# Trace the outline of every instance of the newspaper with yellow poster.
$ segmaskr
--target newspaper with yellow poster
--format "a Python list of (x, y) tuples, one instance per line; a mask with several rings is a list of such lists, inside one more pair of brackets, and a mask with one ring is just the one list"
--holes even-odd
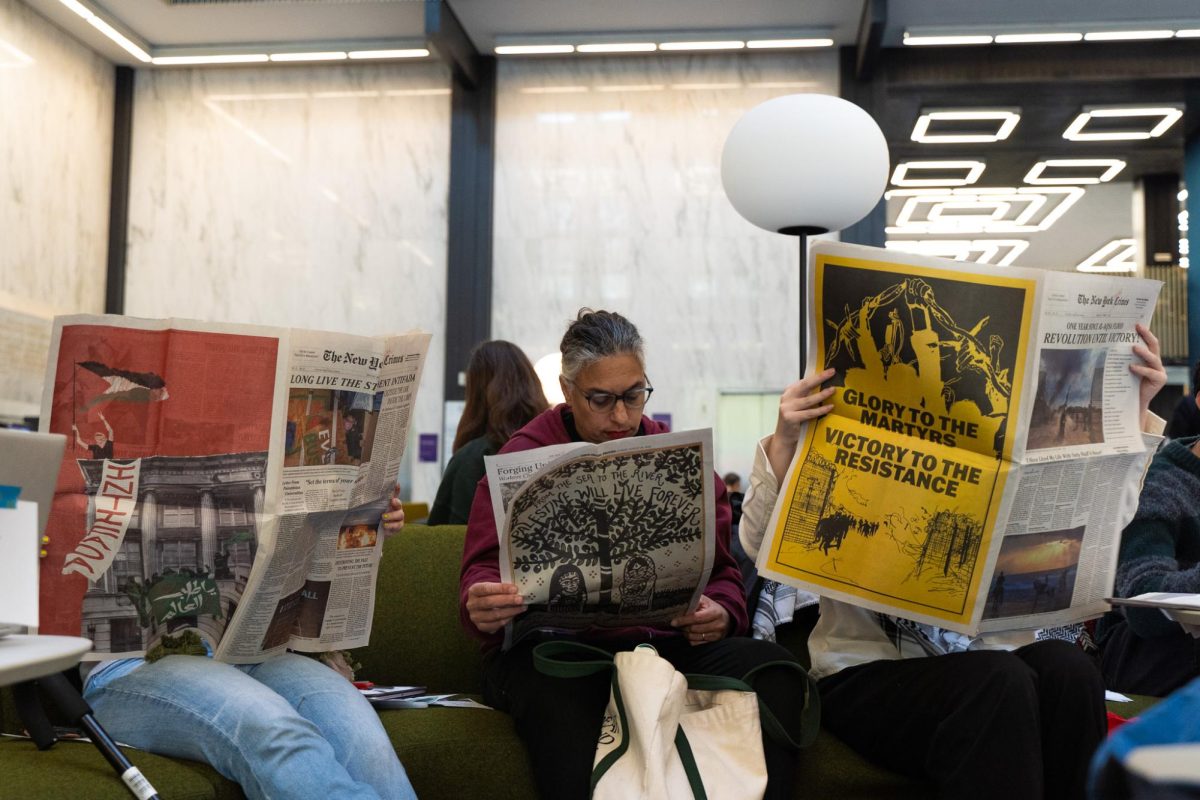
[(1120, 532), (1118, 521), (1136, 498), (1139, 479), (1150, 458), (1139, 429), (1137, 379), (1130, 371), (1136, 323), (1149, 324), (1161, 284), (1156, 281), (1017, 268), (995, 268), (823, 241), (809, 256), (808, 369), (836, 369), (832, 413), (808, 425), (782, 487), (757, 564), (763, 575), (828, 597), (963, 633), (1063, 625), (1096, 616), (1108, 609)]

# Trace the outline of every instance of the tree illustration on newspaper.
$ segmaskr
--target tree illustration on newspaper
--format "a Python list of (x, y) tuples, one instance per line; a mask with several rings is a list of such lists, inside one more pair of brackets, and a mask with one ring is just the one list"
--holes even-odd
[(705, 473), (702, 447), (697, 444), (645, 451), (579, 457), (557, 467), (523, 487), (510, 508), (509, 549), (513, 573), (530, 608), (528, 623), (540, 627), (567, 624), (567, 618), (589, 618), (585, 624), (612, 625), (646, 624), (649, 619), (660, 621), (684, 610), (691, 601), (704, 571), (706, 542), (705, 486), (710, 477)]

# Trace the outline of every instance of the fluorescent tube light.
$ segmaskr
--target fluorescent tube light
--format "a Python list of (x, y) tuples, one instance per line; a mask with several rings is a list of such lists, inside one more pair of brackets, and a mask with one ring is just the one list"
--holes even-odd
[(544, 45), (510, 45), (496, 46), (493, 51), (498, 55), (524, 55), (547, 54), (567, 54), (575, 51), (575, 46), (568, 44), (546, 44)]
[(422, 48), (415, 48), (411, 49), (375, 50), (351, 51), (347, 53), (348, 57), (353, 60), (374, 59), (413, 58), (421, 58), (429, 56), (429, 50)]
[(1200, 29), (1187, 29), (1183, 30), (1179, 30), (1175, 31), (1175, 38), (1195, 38), (1200, 37)]
[(603, 43), (581, 44), (576, 47), (576, 51), (580, 53), (613, 53), (636, 52), (651, 52), (657, 50), (657, 45), (652, 42), (635, 42), (631, 43)]
[(325, 61), (344, 60), (348, 57), (345, 51), (331, 51), (329, 52), (287, 53), (275, 53), (270, 55), (270, 61), (275, 62)]
[(907, 46), (941, 46), (991, 44), (994, 38), (990, 35), (933, 35), (913, 36), (906, 32), (903, 39), (903, 44)]
[(1174, 36), (1176, 32), (1169, 30), (1128, 30), (1124, 31), (1100, 31), (1085, 33), (1084, 41), (1122, 41), (1166, 39)]
[(695, 41), (665, 42), (659, 43), (659, 49), (664, 51), (713, 50), (726, 50), (743, 49), (746, 44), (742, 41), (726, 40), (728, 41)]
[(817, 48), (833, 46), (834, 42), (833, 38), (794, 38), (791, 39), (750, 40), (746, 42), (746, 47), (751, 49)]
[(267, 62), (270, 58), (265, 54), (215, 54), (211, 55), (179, 56), (162, 56), (153, 58), (153, 64), (160, 66), (171, 66), (242, 63), (256, 63)]
[(1080, 42), (1083, 38), (1083, 34), (1076, 32), (1046, 32), (1044, 33), (1021, 33), (997, 34), (994, 38), (995, 43), (1000, 44), (1047, 43)]
[[(1087, 185), (1108, 182), (1125, 168), (1126, 162), (1119, 159), (1049, 159), (1037, 162), (1024, 177), (1024, 182), (1033, 185)], [(1072, 177), (1068, 175), (1057, 177), (1041, 177), (1046, 168), (1085, 168), (1087, 167), (1103, 167), (1105, 171), (1096, 175)]]
[(62, 4), (84, 19), (89, 19), (96, 15), (91, 10), (84, 6), (76, 0), (59, 0)]
[(87, 22), (101, 32), (116, 44), (139, 60), (145, 63), (151, 62), (151, 56), (144, 50), (114, 28), (107, 22), (94, 14), (87, 18)]

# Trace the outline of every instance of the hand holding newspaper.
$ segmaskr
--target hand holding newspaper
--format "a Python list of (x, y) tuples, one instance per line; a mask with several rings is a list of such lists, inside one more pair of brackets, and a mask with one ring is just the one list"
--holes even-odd
[(95, 659), (153, 651), (165, 635), (194, 630), (213, 647), (217, 658), (234, 663), (254, 663), (289, 648), (311, 653), (365, 646), (371, 629), (375, 580), (382, 541), (376, 527), (388, 503), (404, 450), (429, 336), (423, 332), (373, 338), (302, 330), (104, 316), (77, 316), (54, 320), (41, 430), (67, 433), (70, 441), (49, 523), (52, 549), (42, 568), (42, 631), (91, 637)]
[(1140, 434), (1137, 378), (1130, 372), (1137, 324), (1149, 324), (1161, 284), (1155, 281), (1014, 268), (998, 269), (823, 241), (812, 249), (809, 268), (808, 363), (814, 372), (834, 367), (832, 413), (808, 424), (786, 477), (757, 563), (761, 574), (832, 598), (962, 633), (1064, 625), (1106, 612), (1117, 557), (1118, 523), (1136, 503), (1138, 484), (1150, 457)]
[(695, 608), (712, 572), (715, 548), (715, 501), (712, 477), (711, 429), (636, 437), (600, 444), (570, 443), (484, 458), (500, 543), (501, 581), (516, 584), (529, 610), (505, 627), (505, 648), (533, 630), (579, 631), (591, 628), (668, 627), (670, 620)]

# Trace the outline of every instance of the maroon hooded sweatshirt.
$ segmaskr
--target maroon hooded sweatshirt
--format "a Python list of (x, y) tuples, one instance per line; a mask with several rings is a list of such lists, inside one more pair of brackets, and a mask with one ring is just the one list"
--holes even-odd
[[(478, 484), (470, 513), (460, 576), (460, 620), (468, 633), (483, 642), (485, 651), (500, 646), (503, 640), (503, 631), (488, 635), (478, 630), (470, 620), (466, 607), (469, 586), (479, 582), (500, 582), (498, 535), (492, 509), (487, 475)], [(744, 634), (748, 627), (748, 618), (740, 572), (730, 550), (731, 512), (724, 481), (714, 472), (716, 534), (716, 546), (712, 571), (704, 594), (724, 607), (731, 620), (730, 635)], [(523, 451), (545, 446), (580, 441), (569, 432), (565, 416), (569, 411), (566, 405), (559, 405), (542, 413), (513, 435), (499, 452), (504, 453)], [(596, 641), (643, 641), (651, 638), (683, 635), (675, 628), (633, 627), (584, 629), (578, 638)], [(668, 432), (667, 426), (643, 416), (638, 436)]]

